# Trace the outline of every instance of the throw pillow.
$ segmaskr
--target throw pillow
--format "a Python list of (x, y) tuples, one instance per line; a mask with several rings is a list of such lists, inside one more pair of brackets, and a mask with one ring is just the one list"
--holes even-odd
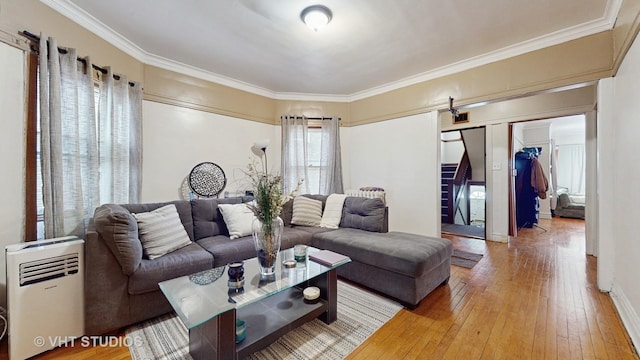
[(349, 197), (345, 200), (344, 209), (344, 215), (340, 225), (343, 228), (353, 228), (373, 232), (383, 232), (386, 227), (385, 222), (385, 205), (380, 198)]
[(142, 213), (132, 214), (138, 223), (139, 236), (142, 244), (144, 254), (150, 259), (155, 259), (192, 243), (181, 221), (175, 205), (171, 204), (159, 208), (150, 212)]
[(342, 212), (344, 203), (347, 195), (341, 194), (332, 194), (327, 197), (324, 211), (322, 215), (320, 226), (325, 228), (338, 229), (342, 216)]
[(222, 214), (225, 223), (229, 232), (230, 238), (234, 239), (253, 234), (252, 233), (252, 226), (255, 216), (250, 208), (249, 208), (247, 203), (242, 203), (240, 204), (218, 204), (218, 208)]
[(298, 196), (294, 198), (292, 219), (291, 223), (295, 225), (314, 226), (319, 226), (322, 218), (322, 201), (308, 198), (304, 196)]

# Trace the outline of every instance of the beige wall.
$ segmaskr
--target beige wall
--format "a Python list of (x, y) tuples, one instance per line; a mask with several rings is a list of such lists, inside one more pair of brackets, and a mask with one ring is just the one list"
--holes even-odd
[(448, 111), (440, 112), (439, 120), (443, 131), (448, 130), (460, 129), (485, 125), (557, 117), (582, 113), (593, 110), (596, 106), (597, 90), (596, 84), (592, 84), (563, 91), (551, 92), (546, 92), (535, 95), (497, 102), (464, 110), (470, 113), (470, 122), (453, 125), (451, 115)]
[(178, 73), (152, 66), (146, 65), (145, 70), (144, 97), (147, 100), (225, 115), (247, 120), (257, 121), (271, 124), (275, 123), (275, 101), (266, 97), (250, 93)]
[(336, 102), (276, 100), (242, 91), (150, 66), (145, 68), (145, 99), (152, 100), (232, 116), (276, 124), (281, 114), (303, 114), (309, 116), (340, 116), (343, 120), (343, 126), (354, 126), (443, 109), (448, 103), (448, 96), (454, 97), (457, 105), (471, 104), (484, 101), (520, 96), (544, 90), (597, 80), (611, 75), (613, 63), (612, 32), (607, 31), (469, 70), (352, 102)]

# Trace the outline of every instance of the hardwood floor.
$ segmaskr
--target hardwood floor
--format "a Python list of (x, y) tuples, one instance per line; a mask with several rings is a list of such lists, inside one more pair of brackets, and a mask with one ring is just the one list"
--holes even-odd
[(617, 359), (639, 359), (608, 295), (598, 291), (596, 285), (596, 258), (585, 255), (584, 220), (558, 219), (542, 220), (540, 225), (548, 229), (546, 233), (538, 228), (524, 229), (507, 244), (443, 235), (452, 240), (456, 249), (485, 254), (483, 258), (472, 270), (453, 266), (449, 285), (437, 289), (425, 298), (415, 311), (403, 310), (350, 355), (348, 359)]
[[(448, 285), (440, 287), (425, 298), (416, 310), (402, 310), (349, 356), (348, 359), (623, 359), (639, 359), (608, 295), (598, 291), (596, 285), (596, 258), (584, 255), (584, 221), (569, 219), (541, 220), (540, 225), (548, 229), (546, 233), (537, 228), (524, 229), (507, 244), (443, 235), (453, 241), (454, 248), (484, 254), (483, 258), (472, 270), (452, 265), (452, 275)], [(36, 357), (38, 359), (129, 359), (127, 347), (114, 348), (102, 347), (85, 348), (76, 346), (72, 348), (58, 348)], [(6, 340), (3, 340), (1, 358), (6, 356)]]

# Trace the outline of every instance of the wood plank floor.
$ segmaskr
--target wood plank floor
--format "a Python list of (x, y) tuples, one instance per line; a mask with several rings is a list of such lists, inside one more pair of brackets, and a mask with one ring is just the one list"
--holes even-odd
[(452, 276), (448, 285), (435, 290), (413, 311), (403, 310), (350, 355), (350, 359), (639, 359), (608, 295), (598, 291), (596, 285), (596, 258), (585, 255), (584, 220), (557, 219), (540, 221), (546, 232), (538, 228), (525, 228), (507, 244), (443, 235), (452, 241), (456, 249), (485, 254), (483, 258), (472, 270), (452, 265)]
[[(596, 285), (596, 258), (584, 255), (584, 221), (569, 219), (541, 220), (540, 225), (548, 229), (546, 233), (537, 228), (524, 229), (507, 244), (443, 235), (451, 240), (457, 249), (484, 254), (483, 259), (472, 269), (453, 266), (451, 280), (447, 286), (441, 286), (424, 299), (416, 310), (403, 310), (351, 354), (348, 359), (614, 359), (639, 359), (608, 295), (598, 291)], [(44, 359), (130, 359), (127, 347), (74, 347), (54, 349), (35, 358)], [(7, 357), (6, 338), (0, 348), (0, 358)]]

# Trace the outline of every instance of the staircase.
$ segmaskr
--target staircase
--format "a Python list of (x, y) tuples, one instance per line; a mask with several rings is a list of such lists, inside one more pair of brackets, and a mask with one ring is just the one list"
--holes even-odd
[(457, 168), (459, 164), (453, 163), (446, 164), (441, 164), (441, 219), (442, 223), (454, 223), (453, 212), (453, 204), (450, 204), (449, 191), (454, 191), (454, 181)]

